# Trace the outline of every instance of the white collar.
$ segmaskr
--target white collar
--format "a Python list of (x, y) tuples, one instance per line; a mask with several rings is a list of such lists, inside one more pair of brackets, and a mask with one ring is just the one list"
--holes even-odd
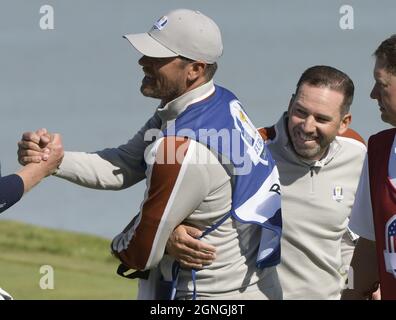
[(210, 81), (192, 90), (187, 92), (180, 96), (169, 102), (163, 107), (158, 107), (157, 111), (159, 116), (161, 119), (163, 124), (167, 122), (175, 119), (190, 105), (205, 99), (214, 93), (215, 89), (214, 83), (212, 79)]

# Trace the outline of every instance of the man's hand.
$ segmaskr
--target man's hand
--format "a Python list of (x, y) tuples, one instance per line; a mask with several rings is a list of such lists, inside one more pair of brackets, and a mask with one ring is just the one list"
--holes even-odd
[(64, 154), (64, 150), (60, 134), (54, 134), (50, 136), (50, 141), (47, 145), (46, 143), (46, 148), (49, 149), (49, 157), (44, 161), (40, 162), (39, 166), (42, 167), (45, 172), (46, 177), (47, 176), (53, 174), (57, 169), (60, 165), (63, 159)]
[(47, 176), (55, 172), (60, 164), (63, 158), (64, 153), (61, 138), (59, 134), (55, 134), (51, 136), (51, 142), (46, 145), (49, 150), (50, 155), (46, 161), (41, 161), (38, 163), (34, 163), (32, 162), (27, 164), (17, 173), (22, 179), (24, 183), (24, 192), (26, 193), (43, 179)]
[(180, 264), (182, 268), (188, 268), (201, 269), (203, 266), (210, 265), (216, 257), (215, 252), (216, 248), (201, 241), (196, 239), (202, 235), (201, 231), (193, 227), (185, 225), (179, 225), (173, 232), (168, 240), (166, 247), (167, 253), (177, 260)]
[(36, 132), (25, 132), (22, 137), (22, 140), (18, 142), (18, 160), (21, 165), (26, 165), (30, 163), (39, 163), (43, 160), (46, 161), (49, 157), (50, 149), (47, 147), (51, 139), (50, 135), (45, 128), (37, 130)]
[(369, 300), (381, 300), (381, 294), (380, 285), (378, 284), (377, 283), (375, 287), (378, 289), (372, 289), (374, 290), (375, 290), (375, 291), (371, 293), (371, 299)]

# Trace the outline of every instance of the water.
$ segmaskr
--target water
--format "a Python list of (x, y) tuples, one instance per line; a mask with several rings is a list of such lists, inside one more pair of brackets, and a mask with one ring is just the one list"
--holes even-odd
[[(369, 0), (347, 1), (354, 8), (354, 30), (341, 30), (339, 26), (341, 1), (308, 0), (272, 1), (253, 0), (243, 1), (217, 0), (211, 1), (97, 0), (73, 1), (1, 0), (0, 13), (0, 113), (1, 120), (0, 155), (3, 176), (20, 168), (16, 161), (16, 144), (23, 132), (43, 127), (62, 134), (66, 151), (93, 151), (121, 144), (128, 140), (153, 112), (158, 101), (141, 96), (139, 89), (143, 71), (136, 63), (140, 56), (121, 36), (127, 33), (147, 31), (155, 20), (169, 10), (182, 7), (200, 10), (213, 18), (219, 25), (222, 31), (225, 50), (216, 75), (216, 82), (232, 90), (240, 99), (257, 126), (272, 125), (286, 108), (299, 76), (307, 67), (317, 64), (328, 64), (341, 69), (350, 75), (355, 82), (356, 94), (352, 108), (353, 118), (352, 126), (366, 139), (372, 134), (387, 127), (380, 119), (377, 104), (368, 97), (373, 84), (372, 71), (374, 60), (371, 55), (381, 41), (396, 31), (396, 2), (392, 0), (373, 1)], [(92, 233), (110, 238), (119, 232), (137, 212), (143, 197), (144, 183), (119, 192), (90, 190), (50, 177), (25, 196), (23, 200), (2, 215), (1, 219), (13, 219), (50, 227)], [(54, 7), (54, 30), (40, 30), (40, 7), (46, 3)]]

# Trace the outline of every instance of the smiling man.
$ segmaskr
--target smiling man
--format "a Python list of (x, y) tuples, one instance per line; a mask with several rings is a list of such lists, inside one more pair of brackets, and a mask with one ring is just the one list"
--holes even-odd
[(289, 112), (288, 131), (292, 146), (295, 152), (302, 158), (308, 160), (321, 160), (327, 152), (329, 146), (334, 139), (336, 135), (344, 133), (351, 120), (351, 115), (336, 109), (328, 106), (341, 106), (343, 102), (344, 98), (343, 94), (328, 87), (318, 87), (305, 83), (303, 83), (292, 100)]
[(296, 92), (292, 97), (287, 112), (274, 127), (263, 130), (279, 169), (282, 193), (283, 232), (282, 243), (282, 260), (278, 268), (279, 275), (285, 299), (339, 299), (354, 247), (347, 225), (354, 200), (360, 173), (366, 151), (362, 138), (348, 127), (351, 121), (350, 106), (353, 100), (354, 86), (352, 81), (344, 72), (328, 66), (315, 66), (306, 70), (298, 82)]
[[(279, 171), (282, 194), (282, 202), (283, 230), (281, 242), (282, 254), (280, 264), (277, 268), (285, 299), (339, 299), (354, 248), (354, 236), (347, 230), (348, 220), (354, 200), (360, 172), (366, 152), (366, 148), (362, 139), (357, 133), (348, 128), (351, 121), (350, 106), (353, 100), (354, 88), (353, 82), (345, 73), (328, 66), (314, 66), (305, 71), (298, 82), (296, 91), (292, 96), (288, 110), (274, 126), (260, 130), (276, 162)], [(211, 262), (203, 250), (215, 250), (200, 243), (201, 252), (195, 249), (200, 245), (187, 235), (195, 231), (190, 227), (179, 226), (168, 242), (167, 249), (186, 267), (197, 266), (201, 263)]]

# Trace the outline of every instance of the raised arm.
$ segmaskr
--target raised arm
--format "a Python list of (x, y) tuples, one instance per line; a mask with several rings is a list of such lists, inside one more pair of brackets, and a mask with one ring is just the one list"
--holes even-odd
[[(81, 152), (66, 152), (58, 171), (56, 172), (56, 176), (86, 187), (98, 189), (115, 190), (126, 188), (140, 181), (145, 178), (144, 152), (146, 148), (152, 141), (144, 135), (151, 129), (157, 129), (160, 125), (161, 121), (157, 115), (154, 115), (139, 131), (134, 137), (125, 144), (115, 148), (110, 148), (91, 153)], [(18, 157), (20, 164), (24, 164), (48, 159), (48, 151), (46, 154), (46, 140), (42, 138), (43, 134), (43, 128), (40, 135), (40, 131), (24, 133), (22, 139), (19, 143)]]
[(51, 174), (55, 171), (62, 160), (63, 156), (63, 146), (59, 135), (55, 134), (52, 139), (53, 140), (46, 145), (52, 156), (47, 161), (43, 161), (39, 163), (31, 163), (22, 168), (17, 173), (0, 178), (0, 212), (4, 211), (20, 200), (23, 194), (27, 192), (42, 180), (42, 179)]

